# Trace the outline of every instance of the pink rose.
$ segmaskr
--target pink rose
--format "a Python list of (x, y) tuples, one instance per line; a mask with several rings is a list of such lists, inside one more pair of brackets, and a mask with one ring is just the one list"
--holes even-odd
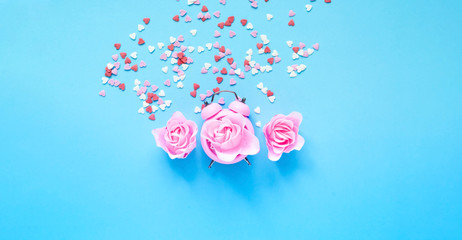
[(155, 129), (151, 132), (154, 136), (157, 146), (162, 148), (168, 154), (171, 159), (180, 158), (186, 158), (191, 151), (196, 147), (196, 135), (198, 131), (198, 128), (195, 122), (188, 120), (184, 117), (182, 113), (177, 111), (172, 116), (170, 120), (168, 120), (166, 127)]
[(258, 138), (254, 134), (254, 129), (249, 119), (240, 114), (227, 109), (223, 109), (217, 114), (211, 118), (206, 120), (202, 127), (201, 134), (201, 143), (204, 150), (209, 157), (215, 161), (226, 164), (230, 164), (238, 162), (242, 160), (248, 155), (253, 155), (258, 153), (260, 149)]
[(299, 130), (299, 126), (302, 120), (302, 115), (297, 112), (292, 112), (287, 116), (280, 114), (274, 116), (269, 123), (264, 126), (263, 130), (266, 140), (266, 144), (268, 148), (268, 158), (273, 161), (279, 160), (283, 153), (288, 153), (295, 149), (296, 150), (300, 150), (303, 146), (305, 141), (303, 137), (298, 134)]

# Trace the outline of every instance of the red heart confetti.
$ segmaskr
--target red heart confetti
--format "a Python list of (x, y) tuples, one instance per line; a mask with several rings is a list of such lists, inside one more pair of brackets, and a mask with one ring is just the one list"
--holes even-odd
[(294, 47), (292, 48), (295, 53), (299, 53), (298, 52), (300, 48), (298, 47)]
[(179, 15), (175, 15), (172, 19), (177, 22), (179, 21)]
[(274, 58), (268, 58), (267, 61), (270, 65), (273, 65), (274, 61)]
[(260, 49), (263, 47), (263, 43), (257, 43), (257, 48)]
[(118, 86), (120, 90), (124, 91), (125, 89), (125, 85), (126, 84), (122, 83)]
[(274, 94), (271, 90), (267, 90), (267, 97), (273, 96)]
[(271, 51), (269, 47), (267, 46), (264, 51), (264, 53), (271, 53)]
[(153, 109), (152, 111), (152, 106), (147, 106), (149, 107), (146, 107), (145, 111), (149, 113), (152, 113)]
[(217, 77), (216, 79), (218, 84), (222, 84), (220, 83), (224, 80), (223, 79), (222, 77)]
[(131, 69), (132, 70), (136, 72), (138, 71), (138, 65), (136, 64), (132, 66)]
[(214, 56), (216, 62), (220, 61), (221, 59), (221, 57), (217, 55)]
[(230, 16), (230, 18), (229, 16), (227, 20), (231, 23), (233, 23), (235, 19), (235, 17), (234, 16)]
[(144, 18), (143, 21), (146, 25), (149, 24), (150, 20), (150, 18)]
[(247, 19), (241, 19), (241, 21), (240, 21), (243, 27), (244, 26), (247, 24)]
[(154, 121), (155, 119), (155, 115), (153, 114), (152, 113), (149, 117), (150, 120)]
[(141, 45), (145, 44), (145, 41), (141, 38), (139, 38), (138, 44)]
[(115, 43), (114, 45), (117, 50), (119, 50), (121, 46), (121, 44), (119, 43)]
[(208, 12), (208, 8), (204, 5), (201, 10), (203, 12)]
[(125, 58), (127, 55), (127, 53), (123, 52), (121, 52), (120, 55), (122, 58), (122, 59), (126, 59)]
[(130, 58), (126, 58), (125, 60), (125, 64), (130, 64), (131, 62)]
[(192, 91), (191, 90), (190, 95), (195, 98), (197, 94), (196, 90)]
[(193, 86), (194, 90), (196, 90), (200, 88), (200, 85), (196, 83), (194, 83)]
[(213, 92), (216, 93), (220, 91), (220, 88), (218, 87), (214, 88), (213, 87)]
[(227, 72), (226, 68), (222, 68), (221, 73), (221, 74), (226, 75), (227, 73)]
[(295, 24), (293, 19), (291, 19), (288, 24), (290, 26), (294, 26)]
[(217, 26), (222, 29), (224, 28), (224, 22), (220, 22), (220, 24), (219, 22)]
[(234, 61), (234, 59), (232, 58), (227, 58), (227, 62), (230, 64), (232, 64)]

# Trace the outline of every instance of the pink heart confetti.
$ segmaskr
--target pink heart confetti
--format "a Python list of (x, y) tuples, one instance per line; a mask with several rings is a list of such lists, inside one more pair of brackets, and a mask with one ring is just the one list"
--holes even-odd
[(304, 51), (303, 53), (303, 57), (308, 57), (309, 55), (308, 51)]
[(204, 101), (207, 96), (204, 94), (200, 94), (200, 97), (201, 101)]
[(147, 87), (143, 86), (144, 87), (140, 87), (139, 91), (142, 93), (146, 93), (147, 89)]
[(236, 61), (235, 63), (234, 61), (231, 65), (232, 70), (233, 69), (236, 69), (237, 67)]
[(236, 36), (236, 33), (234, 31), (230, 30), (229, 35), (230, 38), (232, 38)]
[(290, 10), (289, 13), (289, 17), (291, 17), (295, 16), (295, 12), (292, 10)]
[(187, 64), (189, 64), (193, 63), (193, 59), (189, 57), (187, 57)]
[(169, 79), (168, 78), (165, 82), (164, 80), (164, 85), (170, 87), (171, 83)]
[(230, 85), (232, 86), (236, 84), (237, 83), (232, 77), (230, 80)]
[(220, 11), (216, 11), (216, 13), (215, 11), (213, 15), (217, 18), (221, 17), (220, 16)]
[(105, 90), (101, 90), (99, 93), (100, 96), (105, 97), (106, 95)]
[(181, 45), (180, 50), (183, 52), (187, 50), (187, 46)]
[(213, 45), (213, 47), (218, 49), (219, 48), (220, 48), (219, 42), (215, 42)]
[(113, 75), (117, 75), (118, 74), (118, 70), (115, 68), (114, 67), (111, 71), (111, 72)]
[(257, 30), (256, 32), (255, 30), (251, 32), (250, 35), (255, 38), (257, 37)]
[(216, 30), (215, 29), (214, 37), (217, 38), (221, 36), (220, 32), (219, 32)]
[(277, 56), (276, 58), (275, 56), (275, 62), (278, 63), (281, 61), (281, 58)]
[(206, 91), (206, 96), (209, 97), (213, 95), (213, 92), (209, 90)]
[(219, 104), (224, 105), (225, 103), (225, 101), (223, 97), (219, 99), (218, 102)]
[(112, 79), (111, 78), (108, 82), (109, 85), (113, 86), (114, 84), (114, 80)]
[(174, 47), (180, 47), (181, 45), (179, 41), (177, 41), (179, 40), (175, 41), (174, 45), (173, 43)]
[(226, 0), (219, 0), (219, 2), (223, 5), (227, 4), (226, 3)]
[(260, 70), (260, 66), (261, 67), (259, 63), (256, 63), (254, 67), (255, 69)]
[(213, 66), (212, 71), (214, 74), (218, 72), (220, 70), (216, 67), (214, 67)]
[(163, 52), (160, 56), (160, 59), (166, 61), (167, 59), (167, 55), (164, 53)]
[(177, 52), (173, 52), (171, 55), (172, 58), (178, 58), (178, 53)]
[(151, 86), (152, 92), (154, 92), (158, 90), (158, 86), (154, 85)]
[(230, 49), (226, 49), (225, 51), (225, 55), (231, 55), (232, 53)]
[(254, 8), (258, 8), (258, 4), (257, 1), (255, 1), (251, 3), (251, 6)]
[(230, 69), (228, 74), (231, 75), (235, 75), (235, 73), (234, 69)]
[(247, 66), (246, 64), (245, 69), (246, 72), (251, 70), (251, 68), (248, 64)]
[(121, 68), (120, 67), (120, 62), (116, 62), (115, 64), (114, 62), (114, 67), (117, 69)]
[(141, 68), (146, 67), (146, 64), (142, 59), (139, 64), (139, 65)]
[(147, 87), (149, 87), (151, 85), (149, 81), (147, 80), (144, 81), (144, 86)]
[(157, 102), (159, 106), (160, 105), (164, 103), (164, 102), (160, 97)]
[(211, 17), (210, 13), (207, 12), (204, 16), (206, 19), (210, 19)]
[(183, 16), (188, 12), (182, 9), (180, 11), (180, 16), (184, 17)]
[(112, 54), (112, 59), (115, 61), (119, 60), (118, 59), (119, 54), (118, 56), (118, 54), (114, 54), (113, 56)]
[(300, 49), (302, 49), (306, 47), (306, 44), (302, 42), (300, 42), (299, 45)]
[(120, 85), (120, 81), (116, 80), (114, 80), (114, 86), (117, 87)]
[(202, 19), (204, 16), (201, 12), (197, 15), (197, 16), (198, 19)]
[(177, 39), (179, 42), (183, 42), (184, 40), (184, 36), (183, 35), (179, 35)]
[(313, 46), (313, 47), (317, 52), (319, 49), (319, 43), (315, 43)]
[(191, 22), (192, 20), (190, 16), (188, 14), (185, 18), (185, 22)]
[(178, 66), (174, 66), (172, 69), (172, 71), (178, 73), (179, 69), (179, 67)]
[(203, 74), (206, 74), (208, 71), (204, 66), (201, 70), (202, 75)]
[(245, 77), (244, 73), (242, 71), (241, 74), (240, 73), (239, 78), (244, 79)]
[(125, 64), (124, 69), (125, 70), (130, 70), (131, 68), (132, 67), (128, 64)]

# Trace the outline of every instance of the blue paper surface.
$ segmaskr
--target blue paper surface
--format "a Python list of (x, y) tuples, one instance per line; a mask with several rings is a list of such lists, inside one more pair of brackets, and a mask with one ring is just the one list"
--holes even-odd
[[(200, 6), (187, 7), (186, 1), (24, 1), (0, 0), (0, 239), (458, 239), (462, 234), (462, 126), (462, 82), (460, 67), (462, 27), (462, 2), (453, 0), (438, 2), (405, 1), (334, 1), (330, 4), (317, 0), (308, 14), (304, 8), (310, 1), (259, 1), (258, 9), (251, 8), (248, 1), (230, 1), (224, 6), (217, 1), (203, 1), (211, 13), (221, 10), (221, 21), (233, 14), (236, 19), (232, 28), (238, 35), (231, 40), (226, 29), (218, 40), (212, 37), (220, 20), (196, 21)], [(279, 162), (269, 162), (261, 128), (256, 128), (261, 144), (261, 153), (251, 157), (252, 167), (243, 162), (229, 166), (217, 164), (207, 170), (209, 160), (199, 146), (187, 159), (173, 161), (156, 145), (150, 130), (163, 126), (177, 109), (202, 126), (202, 119), (192, 111), (200, 102), (188, 95), (194, 82), (201, 84), (200, 93), (217, 85), (213, 74), (199, 74), (204, 62), (214, 63), (212, 52), (192, 53), (195, 63), (187, 70), (184, 89), (166, 88), (161, 83), (173, 74), (163, 74), (160, 69), (167, 64), (159, 60), (160, 51), (149, 54), (146, 46), (160, 42), (167, 43), (170, 36), (185, 35), (187, 45), (200, 46), (217, 40), (233, 51), (233, 57), (241, 68), (246, 49), (253, 47), (255, 59), (262, 63), (267, 59), (256, 53), (256, 41), (238, 21), (245, 17), (260, 34), (266, 34), (271, 41), (269, 46), (279, 52), (283, 62), (273, 65), (273, 71), (252, 77), (249, 73), (233, 87), (228, 87), (229, 77), (219, 86), (223, 89), (233, 89), (246, 98), (251, 110), (259, 105), (263, 111), (258, 115), (251, 113), (252, 121), (268, 122), (273, 115), (299, 111), (304, 117), (300, 131), (306, 142), (303, 150), (284, 155)], [(116, 51), (112, 45), (120, 41), (124, 52), (137, 51), (148, 66), (137, 73), (121, 71), (117, 78), (128, 86), (124, 92), (100, 83), (104, 68)], [(132, 91), (134, 78), (149, 80), (163, 89), (174, 104), (165, 112), (157, 112), (155, 122), (136, 112), (142, 104)], [(311, 44), (320, 42), (320, 50), (306, 59), (292, 60), (286, 40)], [(148, 42), (142, 48), (128, 38), (146, 16), (152, 21), (140, 35)], [(294, 63), (307, 64), (307, 70), (295, 78), (290, 78), (285, 68)], [(260, 82), (275, 92), (276, 100), (272, 105), (255, 86)], [(175, 23), (170, 19), (184, 8), (193, 19), (192, 23)], [(296, 12), (294, 27), (287, 27), (290, 9)], [(105, 99), (97, 95), (101, 89), (107, 90)], [(199, 30), (195, 38), (188, 33), (191, 29)], [(275, 16), (270, 22), (266, 18), (267, 12)]]

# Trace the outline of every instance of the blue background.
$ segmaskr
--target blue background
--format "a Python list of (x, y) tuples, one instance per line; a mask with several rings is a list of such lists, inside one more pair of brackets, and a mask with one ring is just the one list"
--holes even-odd
[[(220, 10), (224, 16), (236, 15), (234, 40), (224, 35), (218, 40), (233, 51), (233, 56), (241, 65), (245, 50), (257, 43), (238, 22), (243, 16), (252, 22), (257, 31), (268, 35), (271, 48), (278, 50), (283, 60), (272, 68), (274, 72), (240, 80), (232, 89), (246, 97), (251, 108), (260, 106), (263, 114), (251, 116), (252, 121), (268, 122), (274, 114), (298, 111), (305, 116), (300, 130), (306, 141), (304, 148), (286, 155), (278, 162), (269, 162), (261, 129), (256, 128), (262, 149), (259, 155), (251, 157), (251, 168), (243, 162), (230, 166), (215, 164), (211, 170), (206, 168), (209, 161), (199, 146), (188, 159), (171, 161), (154, 142), (150, 130), (164, 125), (174, 111), (178, 109), (201, 126), (202, 120), (192, 111), (199, 102), (188, 95), (194, 81), (201, 84), (201, 91), (215, 86), (213, 74), (203, 75), (198, 73), (204, 62), (213, 62), (212, 53), (192, 54), (195, 62), (186, 72), (185, 89), (164, 88), (174, 105), (165, 112), (158, 112), (154, 123), (136, 112), (141, 104), (132, 91), (134, 78), (147, 79), (160, 86), (167, 76), (160, 71), (159, 50), (150, 56), (146, 46), (183, 33), (187, 43), (196, 46), (216, 41), (211, 37), (218, 21), (214, 18), (204, 23), (194, 20), (201, 7), (187, 7), (184, 1), (26, 1), (0, 0), (0, 239), (457, 239), (462, 235), (462, 141), (461, 22), (462, 1), (453, 0), (428, 2), (416, 1), (334, 1), (330, 5), (318, 0), (309, 14), (304, 9), (305, 1), (260, 1), (258, 10), (252, 9), (248, 1), (228, 1), (227, 6), (204, 0), (210, 11)], [(115, 51), (114, 42), (122, 42), (122, 49), (129, 53), (136, 50), (149, 66), (135, 73), (122, 71), (117, 78), (128, 85), (125, 93), (101, 83), (103, 68)], [(321, 44), (320, 51), (309, 58), (296, 61), (309, 67), (304, 73), (292, 80), (286, 72), (286, 66), (293, 63), (286, 40)], [(151, 17), (151, 22), (142, 34), (148, 45), (139, 48), (128, 38), (144, 17)], [(261, 81), (276, 93), (276, 102), (272, 105), (254, 86)], [(174, 23), (170, 18), (184, 8), (193, 19), (192, 23)], [(289, 9), (296, 11), (294, 28), (287, 27)], [(198, 35), (193, 39), (189, 33), (192, 28), (198, 29)], [(103, 88), (108, 92), (104, 99), (97, 94)], [(274, 20), (266, 21), (265, 13), (273, 13)], [(221, 87), (225, 88), (230, 79), (226, 78)], [(254, 58), (261, 62), (263, 58), (254, 53)]]

